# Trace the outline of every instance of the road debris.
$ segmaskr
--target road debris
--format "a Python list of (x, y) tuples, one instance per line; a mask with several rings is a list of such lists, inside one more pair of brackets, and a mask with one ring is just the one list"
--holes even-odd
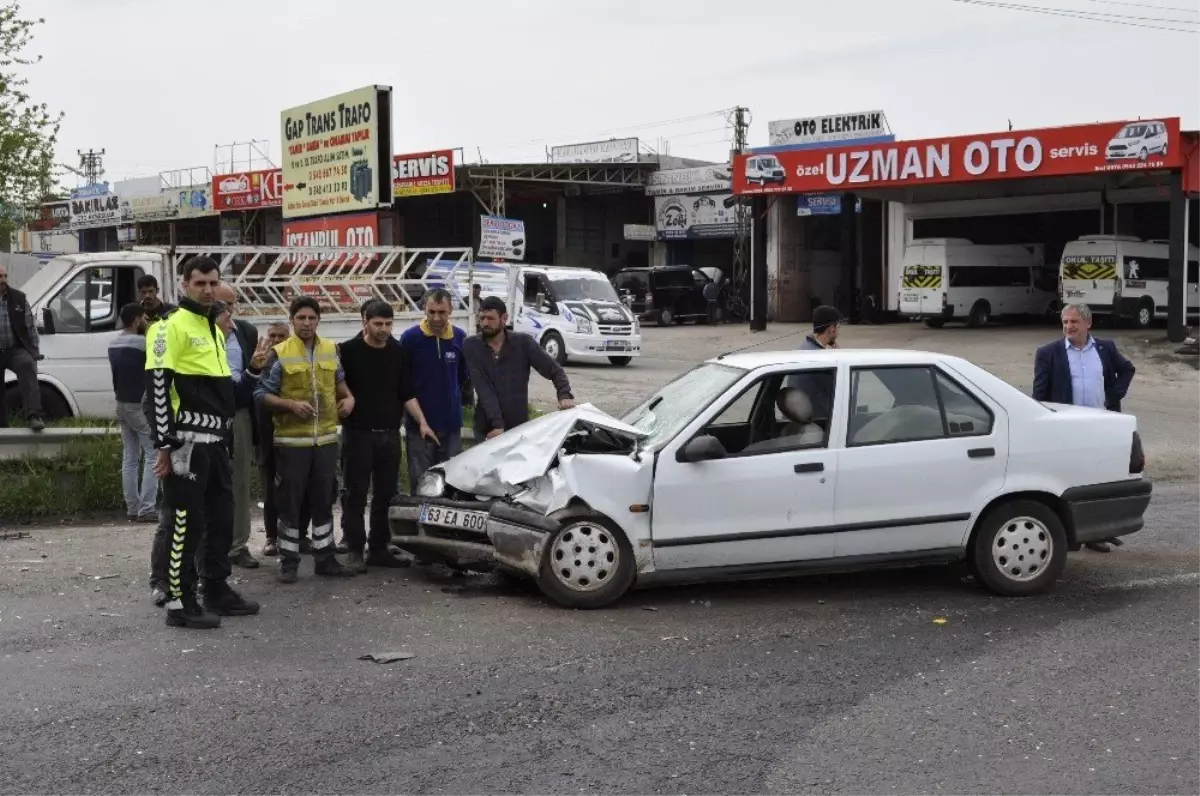
[(380, 653), (369, 653), (358, 657), (358, 660), (368, 660), (380, 664), (386, 664), (398, 661), (408, 660), (416, 657), (414, 653), (400, 652), (384, 652)]

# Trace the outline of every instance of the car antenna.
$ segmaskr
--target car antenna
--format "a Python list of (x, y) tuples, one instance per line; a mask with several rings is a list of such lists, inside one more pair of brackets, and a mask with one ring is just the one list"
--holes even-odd
[(768, 344), (800, 334), (806, 333), (802, 331), (800, 332), (791, 332), (768, 340), (750, 344), (741, 348), (735, 349), (719, 354), (715, 359), (719, 361), (725, 357), (734, 354), (739, 353), (748, 349)]

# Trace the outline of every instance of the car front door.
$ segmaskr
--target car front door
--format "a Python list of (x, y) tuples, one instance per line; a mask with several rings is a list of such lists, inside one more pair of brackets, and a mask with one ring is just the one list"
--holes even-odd
[[(742, 383), (700, 416), (659, 453), (653, 489), (651, 522), (655, 567), (659, 570), (727, 568), (743, 572), (759, 567), (770, 569), (793, 562), (830, 558), (833, 554), (832, 527), (839, 452), (829, 447), (829, 422), (803, 427), (782, 414), (776, 399), (788, 376), (802, 375), (833, 395), (838, 373), (832, 368), (772, 372)], [(720, 440), (728, 455), (723, 458), (704, 461), (680, 461), (677, 457), (690, 441), (706, 434)]]
[(840, 453), (835, 505), (835, 553), (838, 557), (862, 558), (949, 553), (963, 547), (977, 511), (1003, 487), (1008, 457), (1008, 418), (999, 405), (968, 387), (964, 381), (936, 365), (857, 367), (849, 368), (849, 418), (844, 449)]

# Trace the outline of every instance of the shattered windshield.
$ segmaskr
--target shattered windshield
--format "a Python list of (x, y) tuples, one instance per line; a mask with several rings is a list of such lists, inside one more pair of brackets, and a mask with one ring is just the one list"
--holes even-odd
[(717, 363), (705, 363), (685, 373), (665, 386), (647, 400), (627, 413), (619, 419), (650, 435), (640, 444), (644, 449), (658, 450), (672, 439), (698, 414), (714, 400), (724, 393), (744, 375), (744, 370)]

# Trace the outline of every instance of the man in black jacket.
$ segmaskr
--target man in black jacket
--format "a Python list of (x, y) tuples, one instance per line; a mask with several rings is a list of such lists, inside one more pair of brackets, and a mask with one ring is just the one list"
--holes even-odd
[[(39, 357), (39, 340), (36, 323), (32, 310), (24, 294), (8, 285), (7, 269), (0, 263), (0, 387), (4, 370), (10, 370), (16, 375), (18, 387), (22, 396), (25, 413), (32, 431), (39, 432), (45, 430), (37, 373), (37, 361)], [(3, 399), (4, 390), (0, 388), (0, 427), (7, 427), (7, 411)]]
[(570, 409), (574, 404), (570, 384), (564, 369), (528, 334), (506, 331), (508, 316), (505, 303), (496, 296), (488, 296), (481, 301), (477, 315), (479, 335), (466, 338), (463, 348), (477, 398), (473, 429), (477, 440), (490, 439), (528, 420), (528, 385), (532, 369), (554, 384), (560, 409)]
[[(1094, 338), (1090, 335), (1092, 316), (1087, 304), (1069, 304), (1063, 308), (1061, 315), (1064, 338), (1040, 347), (1035, 354), (1035, 370), (1032, 396), (1034, 400), (1106, 409), (1119, 412), (1136, 370), (1134, 365), (1120, 353), (1113, 341)], [(1118, 546), (1124, 543), (1115, 538), (1104, 542), (1088, 543), (1087, 547), (1098, 552), (1110, 552), (1112, 543)]]
[(235, 387), (235, 402), (236, 410), (233, 425), (233, 487), (234, 507), (232, 541), (229, 557), (232, 564), (245, 568), (256, 568), (260, 565), (248, 548), (251, 531), (251, 471), (253, 455), (259, 432), (255, 416), (254, 392), (268, 353), (265, 338), (260, 346), (258, 331), (252, 324), (237, 317), (237, 293), (230, 284), (221, 282), (214, 293), (216, 300), (224, 303), (229, 312), (233, 327), (226, 341), (226, 350)]

